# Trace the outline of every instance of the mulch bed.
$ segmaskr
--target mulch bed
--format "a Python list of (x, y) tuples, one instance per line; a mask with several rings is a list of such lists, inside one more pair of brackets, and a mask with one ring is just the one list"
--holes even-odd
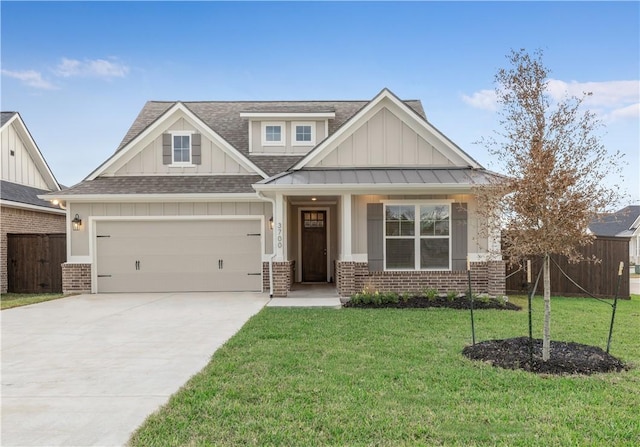
[[(437, 297), (430, 299), (420, 296), (414, 296), (405, 301), (401, 299), (396, 303), (385, 303), (377, 304), (369, 303), (365, 304), (359, 303), (355, 304), (351, 301), (344, 302), (342, 307), (365, 308), (435, 308), (470, 309), (470, 302), (466, 296), (457, 297), (453, 299), (445, 297)], [(520, 311), (521, 307), (501, 299), (491, 298), (479, 298), (474, 300), (474, 309), (490, 309), (511, 310)]]
[(565, 375), (577, 374), (590, 375), (596, 373), (619, 372), (630, 367), (598, 347), (569, 342), (551, 341), (551, 349), (550, 358), (547, 362), (542, 361), (542, 339), (533, 339), (533, 363), (530, 362), (529, 337), (520, 337), (502, 340), (494, 340), (484, 341), (464, 348), (462, 354), (470, 359), (488, 362), (495, 366), (507, 369), (520, 369), (540, 374)]

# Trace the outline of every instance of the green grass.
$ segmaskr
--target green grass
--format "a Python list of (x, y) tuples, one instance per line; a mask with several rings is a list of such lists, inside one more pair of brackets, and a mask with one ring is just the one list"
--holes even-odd
[[(244, 325), (243, 329), (212, 356), (212, 361), (142, 425), (129, 440), (132, 446), (229, 446), (244, 445), (267, 446), (495, 446), (636, 446), (640, 441), (640, 369), (595, 376), (543, 377), (521, 371), (504, 370), (463, 358), (459, 351), (471, 341), (469, 312), (446, 309), (396, 310), (266, 308)], [(591, 299), (556, 298), (552, 300), (552, 339), (605, 346), (612, 307)], [(619, 302), (611, 354), (640, 366), (640, 296)], [(527, 334), (527, 312), (485, 310), (475, 312), (477, 340), (519, 336)], [(541, 337), (543, 304), (540, 298), (534, 300), (535, 337)], [(526, 298), (517, 296), (512, 300), (526, 307)]]
[(31, 294), (30, 294), (7, 293), (0, 295), (0, 310), (10, 309), (11, 308), (44, 302), (64, 297), (64, 295), (60, 293)]

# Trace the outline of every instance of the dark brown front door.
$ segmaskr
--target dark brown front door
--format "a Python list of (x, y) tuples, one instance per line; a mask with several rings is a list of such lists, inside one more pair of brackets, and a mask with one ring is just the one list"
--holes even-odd
[(326, 228), (327, 224), (326, 219), (326, 211), (302, 211), (302, 236), (301, 240), (302, 262), (302, 282), (327, 282), (327, 261)]

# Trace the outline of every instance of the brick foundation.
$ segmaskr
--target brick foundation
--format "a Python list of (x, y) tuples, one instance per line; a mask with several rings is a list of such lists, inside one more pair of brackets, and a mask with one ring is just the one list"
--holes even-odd
[(8, 239), (7, 234), (43, 234), (66, 233), (65, 227), (66, 217), (65, 215), (28, 210), (3, 206), (0, 210), (0, 226), (1, 230), (0, 237), (0, 293), (6, 293), (8, 285), (7, 254)]
[[(466, 292), (468, 288), (468, 277), (466, 271), (437, 271), (433, 272), (417, 271), (387, 271), (369, 272), (367, 262), (347, 262), (337, 261), (336, 266), (337, 290), (339, 295), (345, 297), (350, 296), (366, 288), (383, 292), (421, 292), (427, 289), (434, 289), (443, 294), (452, 291), (459, 292)], [(505, 266), (503, 261), (482, 262), (471, 263), (471, 277), (472, 289), (474, 293), (484, 293), (494, 296), (503, 296), (505, 292)]]
[[(295, 261), (274, 262), (272, 267), (273, 271), (273, 297), (286, 297), (294, 282), (295, 276)], [(263, 289), (265, 292), (269, 292), (269, 262), (263, 262)]]
[(91, 293), (91, 264), (64, 263), (62, 267), (63, 294), (80, 293)]

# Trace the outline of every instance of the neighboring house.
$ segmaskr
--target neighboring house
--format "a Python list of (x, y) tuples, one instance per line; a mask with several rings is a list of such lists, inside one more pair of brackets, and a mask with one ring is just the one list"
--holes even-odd
[(640, 264), (640, 205), (631, 205), (619, 210), (614, 213), (606, 214), (595, 220), (589, 225), (589, 229), (594, 235), (604, 237), (618, 237), (629, 238), (629, 262), (636, 264)]
[[(18, 112), (1, 112), (0, 130), (1, 136), (1, 153), (0, 157), (1, 171), (0, 197), (1, 229), (0, 272), (0, 293), (6, 293), (8, 288), (8, 235), (65, 233), (65, 211), (45, 200), (37, 197), (50, 191), (60, 191), (60, 187)], [(41, 267), (34, 264), (23, 268), (35, 269)], [(36, 262), (46, 262), (43, 258)], [(59, 264), (51, 268), (60, 268)]]
[[(68, 211), (68, 261), (63, 267), (65, 291), (120, 292), (189, 291), (268, 291), (275, 296), (286, 296), (293, 282), (335, 282), (338, 295), (347, 296), (366, 287), (381, 290), (465, 290), (467, 282), (467, 258), (471, 263), (474, 291), (502, 296), (505, 288), (504, 262), (487, 254), (500, 244), (496, 238), (481, 237), (472, 188), (496, 178), (427, 121), (420, 100), (402, 101), (386, 88), (370, 101), (147, 102), (114, 154), (79, 184), (47, 197), (65, 201)], [(74, 218), (81, 223), (76, 231), (70, 230)]]

